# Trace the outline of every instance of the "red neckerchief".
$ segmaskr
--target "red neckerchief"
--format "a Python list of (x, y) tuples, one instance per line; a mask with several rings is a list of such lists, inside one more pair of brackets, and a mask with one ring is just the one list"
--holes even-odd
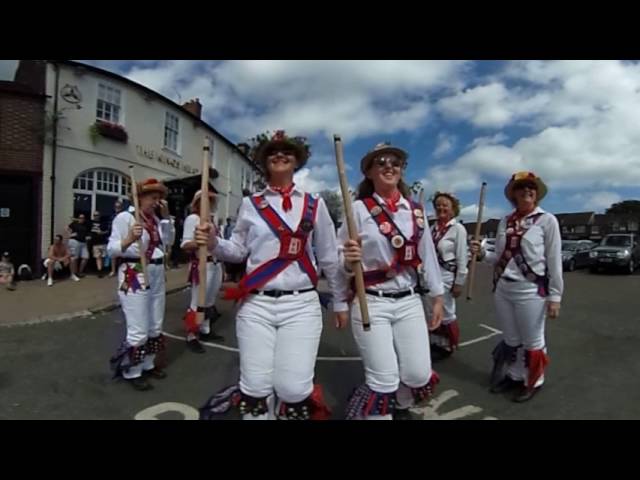
[(150, 237), (150, 241), (147, 249), (145, 253), (147, 260), (151, 259), (153, 252), (158, 245), (160, 245), (160, 237), (157, 225), (152, 215), (148, 216), (143, 213), (142, 217), (144, 229), (147, 230)]
[(434, 236), (433, 236), (436, 247), (440, 239), (442, 239), (448, 229), (448, 224), (451, 220), (444, 221), (446, 222), (441, 222), (439, 219), (436, 224), (436, 231)]
[(391, 212), (395, 213), (399, 210), (397, 205), (401, 199), (401, 195), (399, 190), (395, 190), (391, 195), (390, 197), (386, 198), (387, 197), (382, 197), (385, 203), (388, 207)]
[(270, 186), (271, 189), (281, 195), (283, 199), (282, 207), (285, 212), (292, 210), (291, 193), (295, 185), (293, 182), (292, 184), (287, 187), (282, 187)]

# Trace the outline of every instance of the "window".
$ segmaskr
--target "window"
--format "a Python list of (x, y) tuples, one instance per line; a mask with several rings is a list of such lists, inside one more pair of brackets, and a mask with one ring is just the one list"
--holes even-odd
[(591, 233), (594, 234), (599, 234), (599, 226), (595, 226), (595, 225), (591, 227)]
[(633, 231), (638, 231), (638, 222), (633, 220), (628, 222), (628, 231), (632, 232)]
[(164, 146), (174, 152), (178, 153), (179, 122), (179, 118), (175, 115), (169, 112), (166, 112), (165, 120), (164, 141)]
[(562, 226), (562, 233), (568, 233), (568, 228), (566, 226)]
[(100, 83), (98, 89), (98, 95), (96, 115), (97, 119), (116, 124), (120, 124), (121, 118), (121, 91), (114, 87)]
[(576, 233), (586, 233), (586, 227), (584, 226), (577, 226), (575, 230)]
[(92, 212), (97, 210), (106, 218), (112, 214), (113, 210), (113, 205), (117, 199), (122, 201), (125, 206), (128, 205), (128, 196), (130, 192), (131, 185), (128, 177), (120, 172), (103, 169), (97, 169), (84, 172), (77, 176), (73, 182), (74, 216), (84, 213), (90, 219)]

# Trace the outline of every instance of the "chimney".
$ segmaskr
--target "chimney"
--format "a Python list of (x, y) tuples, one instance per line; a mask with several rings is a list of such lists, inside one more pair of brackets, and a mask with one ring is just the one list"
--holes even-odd
[(185, 103), (182, 107), (189, 112), (199, 118), (201, 118), (202, 108), (202, 104), (200, 103), (198, 98), (194, 99), (196, 100), (191, 100)]
[(29, 87), (33, 91), (44, 95), (45, 88), (46, 62), (41, 60), (20, 60), (15, 75), (14, 80), (15, 82)]

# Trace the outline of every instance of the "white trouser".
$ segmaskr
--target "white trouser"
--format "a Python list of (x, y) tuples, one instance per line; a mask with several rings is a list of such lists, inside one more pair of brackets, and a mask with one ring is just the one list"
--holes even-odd
[[(544, 334), (546, 314), (545, 313), (546, 299), (540, 296), (537, 291), (537, 285), (528, 281), (510, 282), (501, 279), (497, 285), (494, 297), (498, 326), (503, 333), (503, 339), (508, 346), (514, 347), (523, 346), (517, 350), (517, 360), (510, 364), (506, 374), (515, 381), (527, 381), (528, 370), (525, 364), (525, 350), (546, 350)], [(536, 383), (536, 387), (542, 385), (544, 378), (544, 374)]]
[[(455, 274), (440, 267), (444, 290), (443, 301), (443, 317), (442, 324), (446, 325), (456, 321), (456, 300), (452, 295), (451, 291), (455, 278)], [(442, 347), (449, 348), (450, 344), (448, 338), (432, 332), (430, 333), (431, 339), (431, 343)], [(427, 319), (430, 320), (432, 316), (432, 298), (426, 294), (423, 298), (423, 302), (425, 307)]]
[(258, 398), (266, 397), (275, 392), (280, 400), (289, 403), (296, 403), (305, 399), (312, 393), (315, 364), (322, 328), (322, 314), (318, 295), (316, 291), (293, 295), (285, 295), (278, 298), (269, 297), (265, 295), (250, 295), (239, 309), (237, 315), (236, 330), (240, 354), (240, 390), (247, 395)]
[(381, 393), (397, 392), (398, 408), (408, 408), (414, 399), (406, 395), (410, 388), (422, 387), (430, 381), (432, 374), (429, 343), (429, 337), (424, 310), (420, 296), (416, 294), (399, 299), (386, 298), (368, 294), (366, 296), (371, 327), (369, 331), (363, 331), (359, 302), (354, 302), (352, 306), (352, 330), (364, 364), (366, 383), (371, 390)]
[[(127, 334), (126, 339), (127, 345), (136, 347), (144, 345), (149, 338), (155, 338), (161, 334), (165, 311), (165, 271), (163, 265), (147, 265), (147, 272), (149, 280), (150, 290), (140, 289), (133, 293), (130, 288), (127, 293), (117, 290), (123, 312), (125, 317)], [(143, 370), (153, 369), (153, 362), (155, 354), (146, 355), (143, 363), (133, 366), (123, 372), (123, 376), (128, 379), (141, 376)], [(122, 284), (125, 275), (126, 263), (121, 263), (118, 272), (118, 289)], [(144, 274), (138, 273), (138, 282), (144, 287)]]
[[(220, 262), (215, 263), (207, 262), (206, 267), (207, 278), (206, 285), (206, 294), (204, 307), (211, 307), (215, 305), (216, 299), (221, 287), (223, 278), (222, 265)], [(190, 309), (196, 311), (198, 306), (198, 296), (199, 286), (192, 284), (191, 289), (191, 296)], [(209, 321), (204, 320), (200, 325), (200, 332), (204, 334), (210, 333), (210, 326)], [(188, 338), (196, 338), (194, 334), (189, 333)]]

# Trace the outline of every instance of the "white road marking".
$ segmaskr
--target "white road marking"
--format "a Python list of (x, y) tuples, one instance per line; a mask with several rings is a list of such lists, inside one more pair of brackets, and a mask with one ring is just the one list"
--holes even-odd
[[(484, 324), (478, 324), (482, 327), (491, 331), (492, 333), (488, 335), (479, 337), (459, 344), (462, 347), (486, 340), (502, 333), (502, 332)], [(339, 362), (344, 361), (348, 362), (357, 361), (361, 361), (361, 357), (357, 356), (343, 356), (339, 357), (331, 356), (318, 356), (317, 361), (330, 361)], [(239, 353), (239, 349), (237, 348), (210, 342), (201, 341), (202, 344), (212, 348), (214, 348), (230, 352)], [(166, 336), (178, 340), (185, 340), (184, 336), (175, 335), (167, 332), (162, 332)]]
[(164, 402), (145, 409), (137, 413), (134, 418), (136, 420), (159, 420), (159, 415), (170, 412), (177, 412), (184, 416), (183, 420), (199, 420), (199, 412), (194, 408), (186, 404), (174, 402)]
[[(474, 405), (468, 405), (446, 412), (440, 412), (440, 407), (448, 401), (460, 394), (455, 390), (446, 390), (431, 399), (426, 406), (418, 407), (412, 407), (411, 411), (416, 414), (422, 416), (422, 420), (454, 420), (464, 418), (482, 412), (483, 409)], [(492, 419), (493, 421), (498, 419), (494, 417), (484, 417), (484, 420)]]

